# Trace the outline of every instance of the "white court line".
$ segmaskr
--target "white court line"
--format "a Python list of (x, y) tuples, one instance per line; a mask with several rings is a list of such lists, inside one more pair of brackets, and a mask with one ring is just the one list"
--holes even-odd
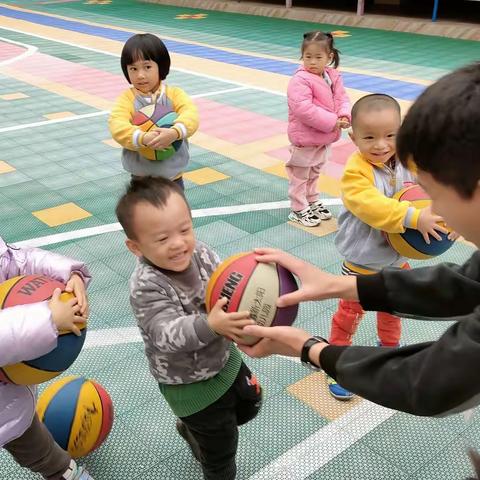
[(18, 45), (26, 48), (27, 50), (19, 55), (15, 57), (0, 62), (0, 68), (7, 65), (11, 64), (24, 59), (32, 55), (38, 51), (38, 47), (26, 44), (21, 42), (15, 41), (2, 37), (0, 37), (0, 40), (7, 42), (5, 43), (10, 43)]
[(378, 426), (397, 412), (378, 405), (363, 399), (359, 404), (338, 419), (334, 420), (294, 446), (250, 477), (249, 480), (277, 480), (281, 479), (296, 480), (304, 480), (347, 449), (370, 431)]
[[(172, 67), (171, 70), (176, 71), (217, 81), (256, 90), (261, 91), (275, 95), (286, 97), (286, 92), (281, 92), (244, 83), (232, 80), (230, 80), (182, 68), (178, 68)], [(25, 35), (39, 38), (55, 42), (105, 55), (119, 58), (120, 54), (110, 52), (65, 41), (38, 34), (23, 31), (23, 30), (2, 26), (0, 24), (0, 29), (11, 31)]]
[(94, 112), (78, 115), (74, 115), (62, 118), (35, 122), (27, 124), (23, 124), (0, 128), (0, 133), (21, 130), (23, 129), (39, 127), (47, 125), (69, 122), (82, 119), (105, 115), (111, 112), (108, 111), (105, 110), (101, 111)]
[[(57, 119), (35, 122), (27, 124), (23, 124), (0, 128), (0, 133), (20, 130), (28, 128), (34, 128), (53, 124), (69, 122), (82, 119), (106, 115), (110, 113), (110, 110), (104, 110), (86, 114), (76, 115)], [(248, 89), (248, 87), (236, 87), (227, 89), (208, 92), (202, 94), (192, 95), (191, 98), (200, 98), (214, 96), (235, 91), (239, 91)]]
[(108, 329), (88, 330), (87, 331), (86, 337), (83, 349), (88, 349), (102, 346), (115, 345), (129, 343), (137, 343), (143, 341), (138, 328), (138, 327), (112, 328)]
[[(382, 407), (366, 400), (363, 400), (341, 417), (332, 421), (278, 457), (251, 476), (248, 480), (277, 480), (281, 479), (298, 480), (303, 480), (318, 470), (340, 454), (364, 436), (396, 413), (396, 411)], [(137, 327), (125, 327), (88, 331), (83, 349), (87, 349), (105, 346), (132, 343), (139, 343), (143, 341)], [(299, 358), (279, 356), (294, 362), (299, 362)]]
[[(121, 225), (117, 222), (109, 224), (82, 229), (26, 240), (13, 243), (19, 247), (39, 247), (97, 235), (122, 230)], [(192, 217), (197, 218), (220, 215), (229, 215), (254, 211), (270, 210), (274, 209), (289, 208), (291, 202), (287, 201), (280, 201), (276, 202), (272, 202), (256, 204), (247, 204), (231, 206), (192, 210)], [(337, 198), (327, 198), (322, 200), (324, 205), (342, 205), (341, 199)]]

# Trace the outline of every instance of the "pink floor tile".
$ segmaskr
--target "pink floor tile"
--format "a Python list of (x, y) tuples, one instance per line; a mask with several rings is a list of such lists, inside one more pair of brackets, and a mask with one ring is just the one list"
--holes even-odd
[(26, 51), (24, 47), (0, 41), (0, 62), (6, 61), (16, 57), (20, 55)]
[(203, 98), (195, 100), (199, 108), (201, 121), (201, 131), (207, 134), (232, 143), (239, 144), (249, 143), (276, 135), (285, 133), (287, 128), (287, 123), (265, 116), (245, 110), (227, 105), (222, 104)]
[(107, 100), (115, 100), (120, 93), (129, 86), (122, 75), (116, 75), (89, 67), (81, 65), (40, 53), (36, 53), (30, 57), (28, 62), (20, 62), (14, 65), (15, 69), (23, 72), (42, 77), (53, 82), (60, 83), (66, 86), (85, 93), (98, 96)]

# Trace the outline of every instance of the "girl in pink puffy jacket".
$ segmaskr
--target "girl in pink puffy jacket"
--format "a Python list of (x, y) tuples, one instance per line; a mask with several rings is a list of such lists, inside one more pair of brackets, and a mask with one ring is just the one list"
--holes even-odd
[[(41, 302), (7, 308), (0, 311), (0, 366), (8, 365), (36, 358), (46, 354), (57, 346), (58, 330), (69, 330), (80, 335), (77, 323), (85, 321), (88, 315), (88, 306), (85, 288), (90, 279), (90, 274), (83, 263), (51, 252), (33, 248), (20, 249), (9, 246), (0, 238), (0, 283), (18, 275), (41, 274), (66, 283), (66, 291), (73, 292), (75, 298), (67, 302), (60, 301), (60, 289), (55, 291), (50, 301)], [(69, 454), (58, 446), (47, 429), (35, 413), (36, 393), (36, 386), (22, 386), (0, 381), (0, 448), (5, 448), (14, 458), (18, 464), (40, 474), (47, 480), (94, 480), (83, 467), (79, 467)]]
[(340, 139), (340, 129), (350, 127), (350, 103), (340, 74), (336, 69), (339, 63), (339, 52), (334, 46), (334, 40), (332, 34), (317, 31), (304, 34), (304, 38), (301, 48), (301, 58), (303, 62), (289, 82), (287, 93), (288, 103), (288, 134), (291, 145), (291, 159), (285, 164), (289, 180), (288, 194), (291, 202), (290, 220), (308, 227), (318, 226), (321, 221), (330, 219), (332, 215), (319, 199), (317, 184), (321, 168), (328, 159), (330, 144)]

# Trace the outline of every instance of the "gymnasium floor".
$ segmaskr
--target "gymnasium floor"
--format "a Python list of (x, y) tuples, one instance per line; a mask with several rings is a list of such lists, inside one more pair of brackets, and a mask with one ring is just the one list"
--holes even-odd
[[(135, 32), (147, 31), (163, 37), (172, 55), (172, 70), (167, 82), (183, 87), (195, 100), (201, 113), (201, 125), (191, 142), (191, 159), (186, 176), (187, 197), (194, 212), (197, 237), (214, 247), (222, 257), (257, 246), (280, 247), (331, 272), (339, 272), (341, 258), (334, 248), (335, 220), (305, 231), (288, 222), (287, 184), (283, 164), (287, 156), (285, 88), (299, 58), (298, 48), (303, 32), (315, 29), (336, 30), (345, 82), (352, 100), (368, 92), (392, 93), (406, 109), (426, 85), (451, 69), (478, 58), (478, 42), (283, 20), (147, 4), (126, 0), (77, 1), (67, 0), (23, 1), (0, 3), (0, 233), (7, 241), (40, 246), (87, 261), (94, 278), (90, 289), (91, 319), (85, 348), (68, 373), (92, 377), (105, 386), (114, 401), (116, 416), (113, 430), (103, 447), (83, 460), (97, 480), (201, 479), (201, 472), (174, 427), (174, 420), (150, 374), (129, 305), (127, 282), (135, 260), (126, 248), (112, 209), (128, 178), (121, 168), (119, 147), (110, 138), (106, 122), (113, 99), (127, 86), (118, 59), (124, 41)], [(294, 361), (280, 357), (247, 361), (264, 385), (265, 401), (261, 416), (241, 429), (238, 456), (238, 479), (461, 479), (470, 473), (464, 445), (480, 446), (480, 421), (459, 415), (441, 419), (420, 418), (388, 410), (361, 399), (342, 404), (328, 395), (323, 374), (310, 372)], [(352, 145), (345, 137), (335, 145), (332, 159), (319, 183), (335, 213), (339, 213), (338, 180)], [(336, 301), (302, 304), (297, 325), (327, 336)], [(404, 320), (404, 342), (411, 343), (436, 339), (449, 323)], [(0, 480), (38, 478), (20, 470), (3, 450), (0, 454)], [(437, 261), (464, 262), (474, 249), (460, 241)], [(377, 341), (372, 314), (368, 314), (354, 342), (369, 345)]]

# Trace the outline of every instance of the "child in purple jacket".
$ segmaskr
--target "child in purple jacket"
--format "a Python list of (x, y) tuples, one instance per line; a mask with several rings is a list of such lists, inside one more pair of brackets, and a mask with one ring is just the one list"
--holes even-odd
[[(84, 263), (50, 252), (32, 248), (19, 249), (9, 246), (0, 238), (0, 283), (15, 276), (30, 274), (42, 274), (60, 281), (66, 284), (66, 290), (74, 294), (76, 298), (66, 302), (60, 300), (60, 290), (56, 289), (50, 301), (41, 302), (8, 308), (0, 311), (0, 366), (33, 359), (46, 354), (57, 346), (58, 330), (69, 330), (81, 334), (76, 323), (85, 321), (88, 315), (88, 303), (84, 286), (90, 281), (90, 275)], [(39, 420), (35, 412), (36, 394), (36, 386), (24, 386), (0, 382), (0, 446), (6, 449), (15, 459), (18, 464), (40, 474), (47, 480), (94, 480), (83, 467), (79, 467), (69, 454), (58, 446), (45, 426)]]
[(321, 221), (330, 219), (332, 215), (319, 199), (317, 184), (321, 169), (327, 160), (330, 152), (330, 144), (340, 139), (340, 129), (350, 127), (350, 103), (343, 85), (342, 77), (336, 69), (339, 63), (339, 52), (334, 46), (333, 35), (317, 31), (304, 34), (301, 50), (303, 65), (299, 67), (289, 82), (287, 93), (288, 103), (288, 134), (291, 145), (291, 157), (286, 166), (289, 182), (288, 194), (291, 202), (291, 212), (288, 219), (310, 228), (319, 225)]

